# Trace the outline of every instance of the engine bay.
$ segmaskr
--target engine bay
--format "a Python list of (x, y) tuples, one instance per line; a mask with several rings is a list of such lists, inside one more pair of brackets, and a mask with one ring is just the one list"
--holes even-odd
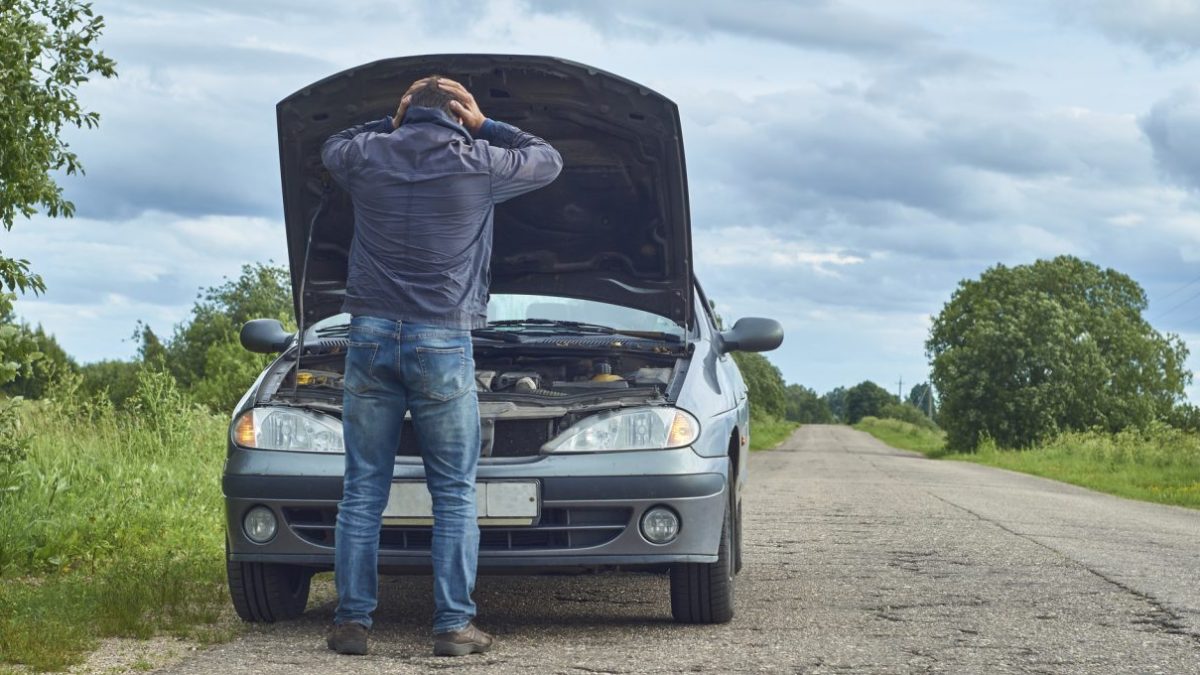
[[(512, 348), (477, 349), (474, 382), (479, 402), (482, 458), (518, 458), (538, 455), (542, 446), (582, 419), (597, 412), (630, 406), (668, 405), (676, 396), (689, 360), (677, 354), (567, 351), (531, 352)], [(306, 354), (298, 371), (294, 359), (281, 358), (265, 375), (258, 392), (256, 404), (302, 407), (341, 417), (346, 344), (327, 343)], [(405, 419), (397, 456), (419, 457), (421, 453), (411, 419)]]
[[(476, 357), (475, 387), (481, 401), (512, 400), (531, 402), (626, 394), (665, 394), (678, 367), (677, 359), (651, 355), (638, 354), (600, 356), (578, 355), (548, 356), (509, 355)], [(289, 369), (279, 383), (276, 396), (296, 402), (340, 400), (343, 389), (345, 352), (306, 356), (300, 370)]]

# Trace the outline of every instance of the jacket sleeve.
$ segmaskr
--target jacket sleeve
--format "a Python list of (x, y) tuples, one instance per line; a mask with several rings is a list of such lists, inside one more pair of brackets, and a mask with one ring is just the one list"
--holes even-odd
[(351, 173), (362, 156), (360, 146), (354, 139), (361, 134), (369, 132), (382, 133), (390, 133), (393, 129), (391, 116), (352, 127), (329, 137), (324, 143), (321, 150), (321, 156), (323, 164), (337, 182), (345, 189), (349, 189)]
[(475, 136), (488, 142), (493, 202), (499, 203), (549, 184), (556, 179), (562, 168), (562, 159), (558, 151), (541, 138), (523, 131), (514, 126), (487, 119)]

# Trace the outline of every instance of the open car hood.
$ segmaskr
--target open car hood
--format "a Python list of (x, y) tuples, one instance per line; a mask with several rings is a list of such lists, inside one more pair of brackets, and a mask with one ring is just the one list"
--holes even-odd
[(652, 312), (688, 327), (692, 316), (690, 226), (680, 122), (676, 105), (658, 93), (623, 78), (580, 64), (551, 57), (471, 54), (414, 56), (383, 60), (349, 69), (307, 86), (281, 101), (277, 108), (285, 218), (294, 300), (306, 326), (340, 311), (353, 232), (353, 208), (349, 197), (331, 180), (320, 162), (320, 148), (329, 135), (354, 125), (394, 113), (401, 94), (412, 81), (436, 72), (464, 83), (487, 116), (510, 123), (546, 139), (562, 154), (565, 169), (553, 184), (496, 206), (490, 292), (556, 295), (607, 302)]

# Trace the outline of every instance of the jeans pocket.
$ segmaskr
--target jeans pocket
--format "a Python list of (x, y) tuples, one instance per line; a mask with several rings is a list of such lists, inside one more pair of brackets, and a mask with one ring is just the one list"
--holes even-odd
[(378, 343), (351, 341), (346, 355), (343, 385), (345, 391), (354, 394), (360, 394), (368, 392), (376, 388), (376, 378), (373, 372), (374, 364), (379, 348)]
[(416, 353), (420, 374), (420, 392), (431, 399), (446, 401), (456, 398), (468, 392), (473, 384), (473, 376), (468, 378), (465, 348), (461, 347), (442, 348), (428, 347), (416, 347)]

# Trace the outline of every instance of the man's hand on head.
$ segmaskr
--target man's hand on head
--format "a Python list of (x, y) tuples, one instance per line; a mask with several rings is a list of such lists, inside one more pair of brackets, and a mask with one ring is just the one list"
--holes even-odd
[(410, 104), (413, 93), (427, 83), (429, 78), (423, 78), (414, 82), (408, 89), (401, 99), (396, 113), (392, 120), (394, 130), (399, 127)]
[(472, 133), (477, 133), (487, 117), (482, 113), (472, 94), (461, 83), (441, 77), (438, 82), (439, 87), (454, 97), (449, 105), (452, 113), (459, 117), (463, 125)]

